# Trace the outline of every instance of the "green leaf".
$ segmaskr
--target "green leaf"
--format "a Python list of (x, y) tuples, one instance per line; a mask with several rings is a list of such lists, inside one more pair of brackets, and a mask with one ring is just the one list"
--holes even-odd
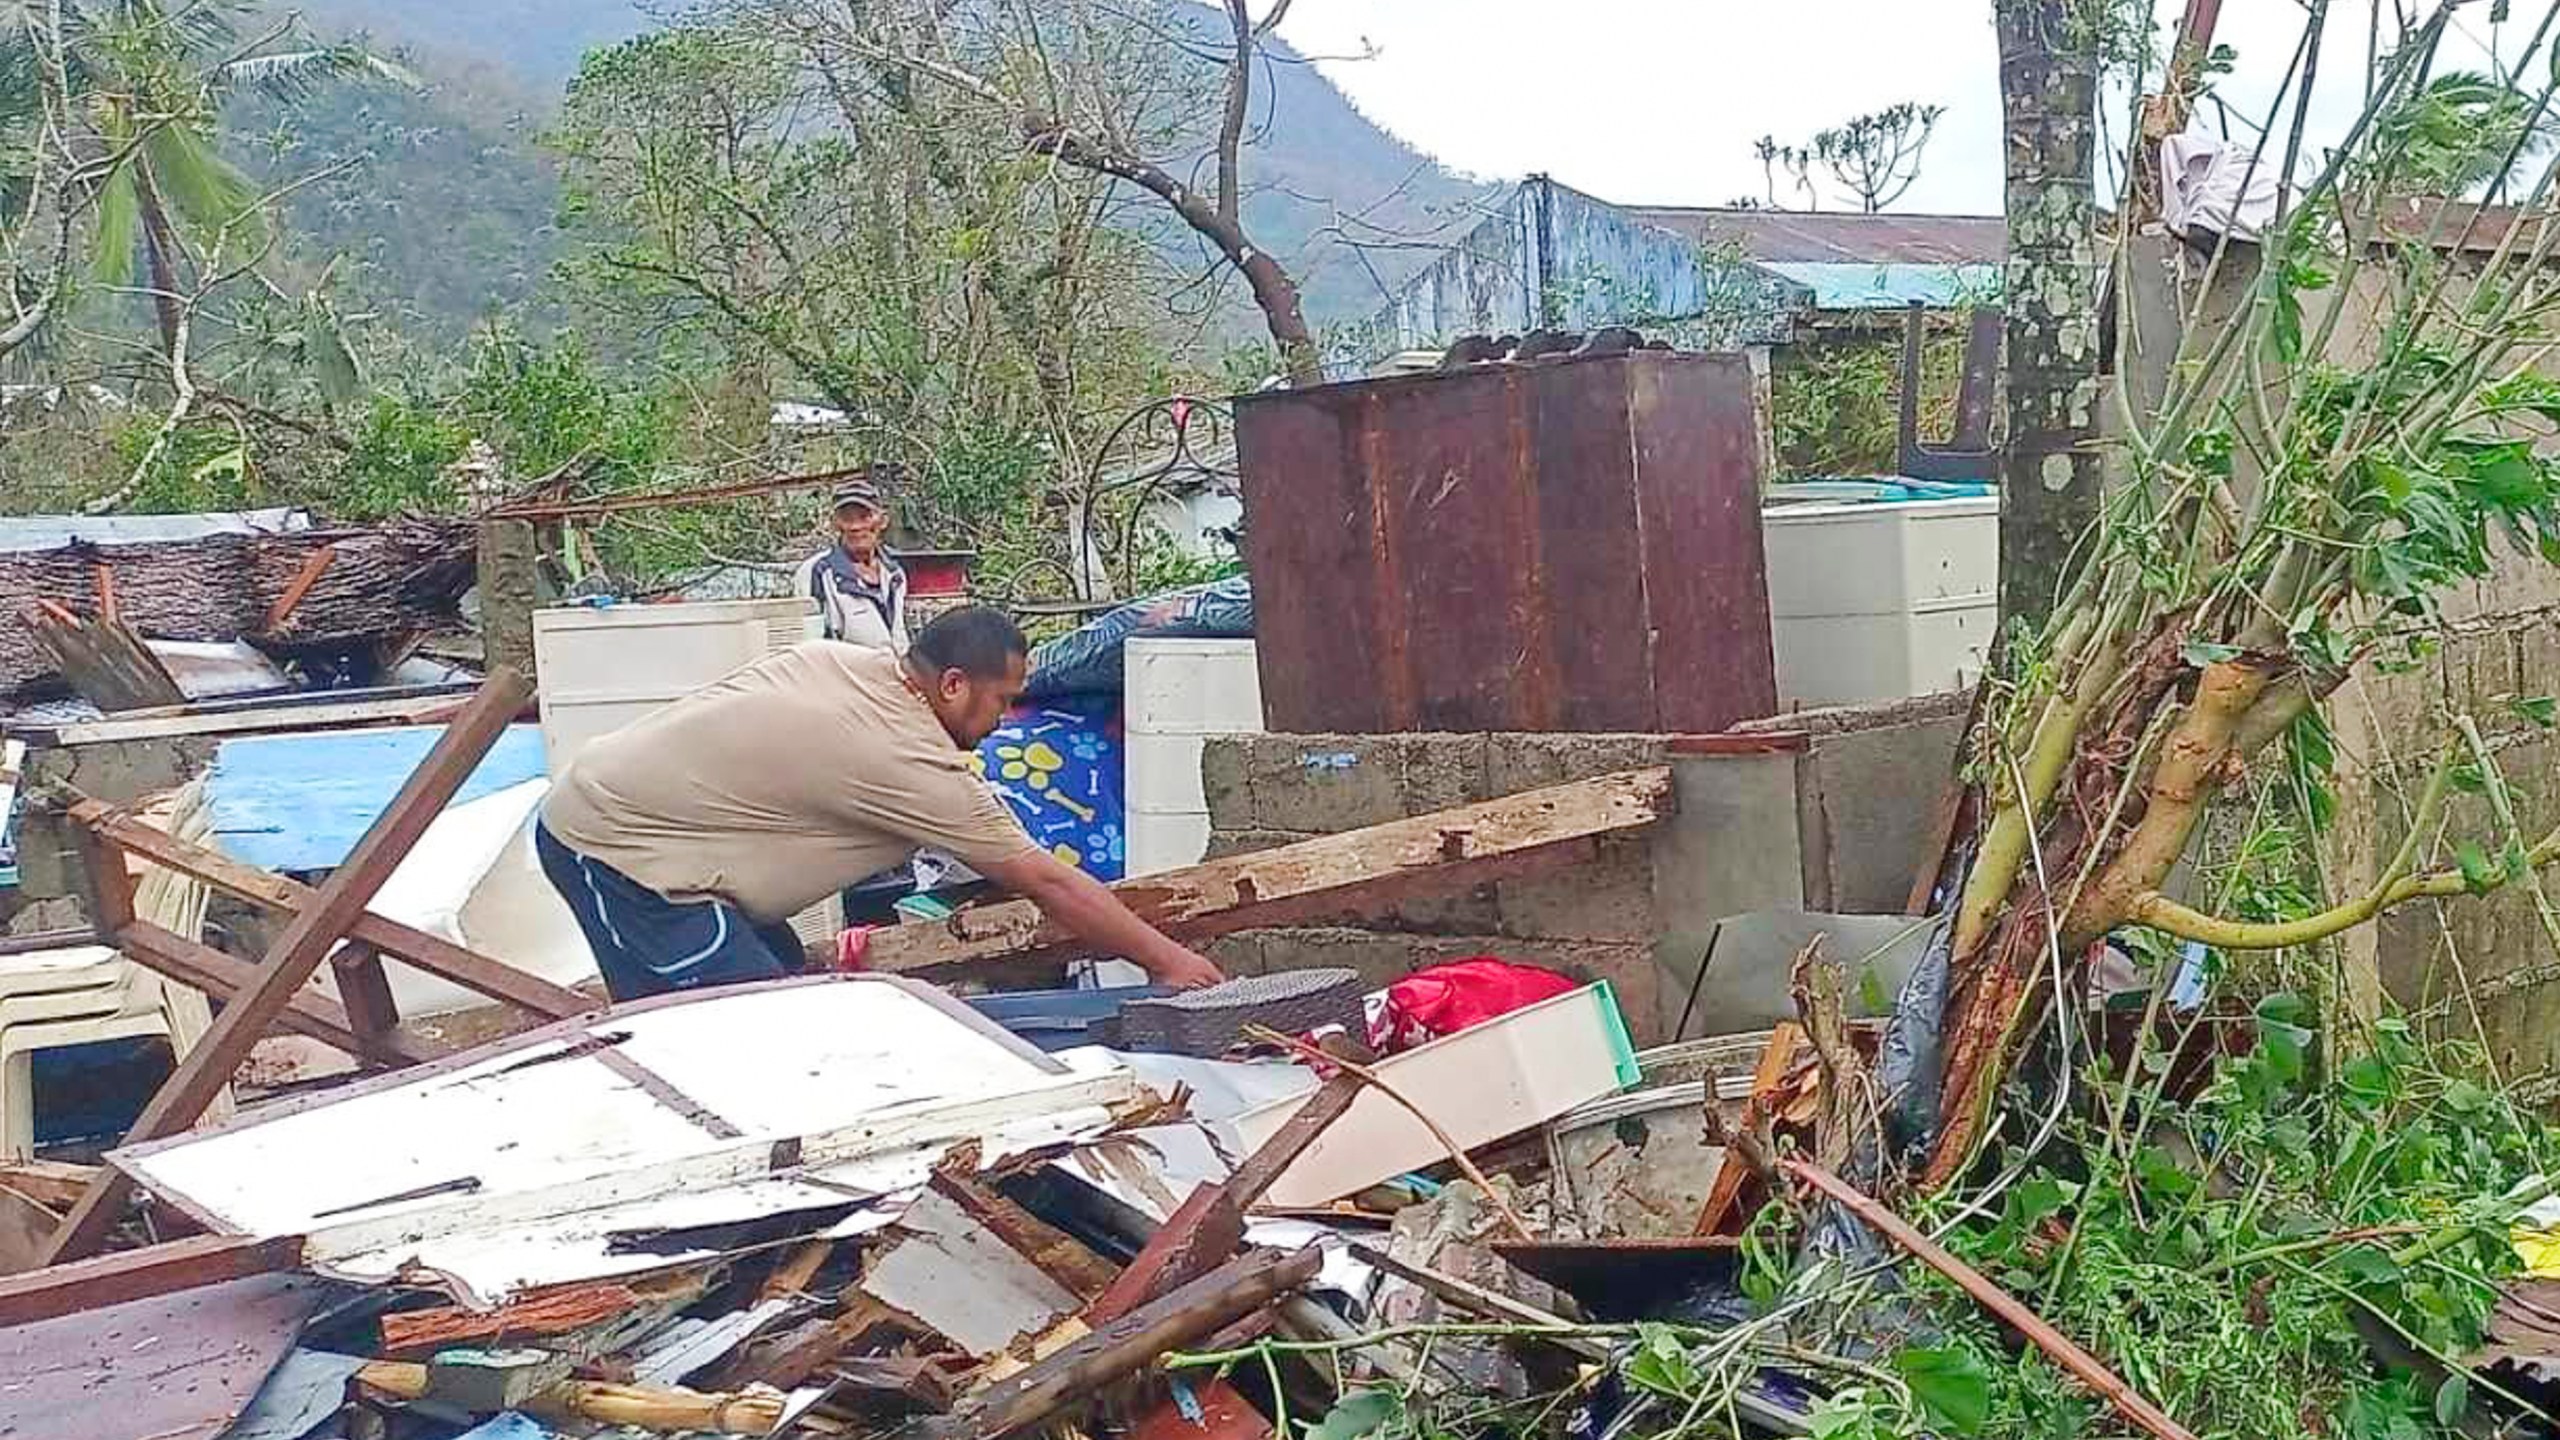
[(2560, 698), (2545, 696), (2520, 697), (2510, 702), (2511, 711), (2520, 718), (2541, 728), (2552, 728), (2560, 723)]
[(2238, 658), (2243, 653), (2239, 647), (2227, 644), (2198, 640), (2191, 640), (2182, 647), (2181, 657), (2190, 665), (2199, 669)]
[(1960, 1436), (1979, 1435), (1988, 1421), (1992, 1400), (1991, 1376), (1985, 1362), (1970, 1349), (1949, 1346), (1907, 1349), (1898, 1354), (1894, 1363), (1928, 1417), (1936, 1424)]
[(2377, 1246), (2361, 1242), (2338, 1253), (2333, 1262), (2335, 1268), (2355, 1283), (2371, 1286), (2384, 1286), (2396, 1284), (2402, 1279), (2404, 1272), (2394, 1260)]
[(1307, 1431), (1307, 1440), (1357, 1440), (1378, 1434), (1401, 1415), (1402, 1401), (1394, 1391), (1381, 1389), (1356, 1390), (1342, 1397), (1320, 1422)]
[(2300, 303), (2289, 287), (2277, 290), (2274, 301), (2270, 332), (2279, 361), (2290, 366), (2299, 360), (2302, 347), (2302, 311)]
[(2449, 1428), (2457, 1425), (2469, 1409), (2470, 1398), (2467, 1375), (2455, 1373), (2448, 1376), (2438, 1388), (2434, 1400), (2434, 1411), (2439, 1424)]
[(2462, 875), (2466, 891), (2474, 895), (2484, 895), (2496, 888), (2502, 877), (2501, 867), (2493, 865), (2486, 854), (2477, 842), (2465, 840), (2457, 849), (2456, 860)]
[(1658, 1324), (1639, 1327), (1640, 1345), (1624, 1367), (1625, 1378), (1642, 1388), (1675, 1398), (1684, 1399), (1694, 1396), (1701, 1382), (1686, 1347), (1676, 1332)]

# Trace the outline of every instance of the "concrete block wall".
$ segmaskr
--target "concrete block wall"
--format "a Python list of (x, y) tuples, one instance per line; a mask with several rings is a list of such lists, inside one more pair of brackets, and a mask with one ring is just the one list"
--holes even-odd
[(107, 741), (70, 746), (30, 746), (23, 763), (22, 789), (27, 799), (21, 814), (18, 841), (19, 880), (17, 908), (5, 916), (6, 933), (27, 934), (77, 927), (89, 923), (87, 879), (73, 829), (59, 812), (70, 799), (92, 798), (112, 803), (136, 801), (180, 786), (204, 773), (211, 765), (220, 737), (200, 735)]
[[(2413, 666), (2367, 667), (2340, 690), (2330, 709), (2340, 757), (2340, 816), (2323, 855), (2333, 895), (2365, 889), (2405, 835), (2407, 806), (2423, 788), (2455, 715), (2471, 715), (2495, 754), (2529, 844), (2560, 824), (2560, 738), (2516, 714), (2516, 698), (2560, 693), (2560, 568), (2508, 557), (2489, 581), (2462, 587), (2450, 597), (2434, 653)], [(2487, 1044), (2499, 1074), (2537, 1095), (2560, 1094), (2560, 961), (2528, 888), (2513, 885), (2489, 897), (2464, 897), (2405, 908), (2341, 937), (2350, 992), (2370, 1008), (2386, 997), (2436, 1033)], [(2458, 793), (2447, 801), (2448, 835), (2476, 840), (2493, 855), (2504, 837), (2482, 798)], [(2425, 857), (2430, 865), (2452, 864), (2450, 852)]]
[[(1949, 773), (1961, 710), (1941, 705), (1916, 715), (1901, 706), (1824, 722), (1803, 754), (1683, 756), (1670, 736), (1543, 733), (1237, 736), (1212, 740), (1203, 755), (1203, 779), (1212, 821), (1211, 857), (1251, 851), (1626, 769), (1667, 764), (1674, 769), (1680, 811), (1666, 826), (1604, 842), (1596, 859), (1544, 874), (1486, 883), (1347, 924), (1254, 930), (1213, 942), (1212, 955), (1237, 974), (1346, 965), (1378, 985), (1417, 968), (1483, 953), (1612, 981), (1640, 1045), (1667, 1040), (1717, 920), (1770, 907), (1898, 911), (1905, 900)], [(1715, 1033), (1708, 1016), (1688, 1033)]]

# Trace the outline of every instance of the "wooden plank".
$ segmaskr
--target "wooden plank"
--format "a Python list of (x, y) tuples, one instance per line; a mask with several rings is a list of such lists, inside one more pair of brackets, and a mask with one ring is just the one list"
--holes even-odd
[[(1404, 899), (1444, 886), (1474, 883), (1467, 870), (1537, 850), (1647, 826), (1672, 813), (1676, 805), (1668, 767), (1654, 767), (1602, 776), (1121, 882), (1113, 890), (1141, 918), (1173, 936), (1201, 936), (1212, 924), (1252, 924), (1279, 907), (1357, 893), (1376, 900)], [(1027, 900), (964, 909), (945, 921), (916, 922), (876, 932), (870, 938), (869, 965), (894, 972), (1076, 950), (1079, 942)]]
[(46, 1160), (29, 1159), (0, 1162), (0, 1190), (8, 1190), (40, 1205), (56, 1210), (67, 1209), (97, 1176), (101, 1167)]
[(300, 1262), (301, 1244), (299, 1237), (260, 1239), (219, 1236), (195, 1236), (85, 1260), (62, 1263), (0, 1279), (0, 1327), (15, 1326), (253, 1275), (292, 1269)]
[[(135, 922), (117, 936), (114, 943), (129, 958), (224, 1003), (256, 983), (257, 966), (147, 922)], [(344, 1008), (306, 987), (296, 992), (276, 1022), (280, 1028), (312, 1038), (359, 1058), (392, 1067), (425, 1062), (443, 1053), (438, 1047), (396, 1029), (377, 1033), (360, 1030)]]
[[(1746, 1106), (1745, 1125), (1750, 1123), (1749, 1107), (1757, 1107), (1767, 1115), (1805, 1037), (1800, 1023), (1785, 1020), (1774, 1027), (1756, 1068)], [(1749, 1167), (1730, 1154), (1717, 1171), (1693, 1229), (1695, 1235), (1708, 1236), (1732, 1233), (1739, 1230), (1742, 1187), (1751, 1176)], [(1711, 1095), (1708, 1105), (1719, 1103)]]
[(1005, 1196), (946, 1164), (930, 1176), (930, 1187), (1049, 1278), (1086, 1302), (1107, 1291), (1116, 1276), (1113, 1267), (1077, 1238), (1047, 1223)]
[(107, 713), (186, 702), (184, 693), (162, 662), (133, 630), (112, 617), (68, 618), (40, 608), (26, 614), (26, 627), (55, 661), (63, 679), (85, 699)]
[(65, 746), (199, 735), (223, 735), (334, 729), (352, 726), (423, 723), (446, 710), (467, 690), (439, 688), (392, 690), (372, 698), (352, 699), (326, 694), (300, 699), (217, 700), (170, 706), (158, 711), (52, 725), (13, 726), (13, 733), (36, 745)]
[[(552, 1019), (566, 1019), (601, 1008), (603, 1002), (542, 979), (447, 940), (366, 911), (350, 925), (347, 936), (424, 971), (523, 1010)], [(128, 853), (198, 879), (226, 893), (274, 911), (296, 913), (318, 893), (310, 887), (204, 847), (175, 839), (97, 800), (81, 800), (65, 812), (76, 825), (95, 830)]]
[(772, 1344), (751, 1347), (748, 1353), (717, 1372), (705, 1382), (718, 1387), (741, 1387), (750, 1383), (764, 1383), (786, 1391), (797, 1388), (825, 1370), (845, 1352), (881, 1334), (902, 1329), (902, 1322), (889, 1309), (863, 1297), (856, 1297), (839, 1313), (779, 1335)]
[[(502, 669), (491, 674), (465, 715), (451, 725), (309, 905), (300, 910), (273, 943), (259, 966), (256, 982), (224, 1007), (200, 1041), (192, 1047), (128, 1132), (127, 1143), (171, 1135), (192, 1125), (221, 1091), (257, 1039), (289, 1009), (290, 1002), (417, 840), (444, 808), (532, 694), (529, 684), (518, 673)], [(82, 1199), (57, 1233), (47, 1259), (58, 1262), (94, 1252), (112, 1229), (133, 1189), (130, 1178), (115, 1170)]]
[(1113, 1382), (1145, 1369), (1167, 1351), (1214, 1333), (1307, 1283), (1320, 1269), (1320, 1251), (1311, 1247), (1289, 1254), (1261, 1250), (1239, 1258), (1105, 1326), (1046, 1359), (969, 1397), (947, 1418), (927, 1424), (920, 1433), (937, 1437), (1002, 1437), (1029, 1427)]
[(328, 958), (350, 1024), (360, 1035), (375, 1036), (395, 1032), (401, 1022), (397, 1003), (382, 966), (379, 949), (365, 942), (353, 939), (339, 945)]
[(1352, 1107), (1367, 1084), (1348, 1073), (1332, 1076), (1221, 1184), (1198, 1186), (1083, 1315), (1086, 1324), (1096, 1329), (1137, 1307), (1199, 1277), (1231, 1257), (1243, 1241), (1244, 1216), (1311, 1144)]
[(337, 556), (336, 545), (328, 544), (313, 552), (305, 561), (263, 618), (262, 633), (273, 633), (283, 626)]

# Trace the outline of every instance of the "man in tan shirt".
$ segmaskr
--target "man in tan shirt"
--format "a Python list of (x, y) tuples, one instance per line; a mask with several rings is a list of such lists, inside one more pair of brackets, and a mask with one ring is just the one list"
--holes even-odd
[(829, 894), (905, 860), (920, 844), (941, 847), (1102, 950), (1128, 957), (1160, 984), (1190, 987), (1221, 979), (1212, 963), (1145, 924), (1097, 880), (1039, 848), (968, 764), (968, 754), (993, 728), (1024, 686), (1027, 647), (1018, 629), (996, 610), (971, 606), (941, 616), (916, 636), (906, 655), (829, 641), (812, 641), (765, 658), (588, 746), (556, 778), (536, 829), (536, 850), (546, 873), (580, 923), (615, 999), (780, 976), (799, 968), (789, 917)]

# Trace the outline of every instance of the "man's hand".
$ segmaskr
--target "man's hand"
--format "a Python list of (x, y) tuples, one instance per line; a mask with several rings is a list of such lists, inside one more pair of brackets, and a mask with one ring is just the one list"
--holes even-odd
[(1099, 952), (1123, 956), (1141, 966), (1155, 983), (1179, 989), (1193, 989), (1220, 982), (1225, 977), (1210, 961), (1146, 924), (1109, 889), (1079, 869), (1035, 848), (1014, 859), (977, 866), (988, 878), (1037, 904), (1046, 915), (1091, 944)]
[(1223, 982), (1226, 977), (1212, 962), (1194, 951), (1176, 946), (1173, 954), (1160, 961), (1143, 965), (1156, 984), (1179, 990), (1197, 989)]

